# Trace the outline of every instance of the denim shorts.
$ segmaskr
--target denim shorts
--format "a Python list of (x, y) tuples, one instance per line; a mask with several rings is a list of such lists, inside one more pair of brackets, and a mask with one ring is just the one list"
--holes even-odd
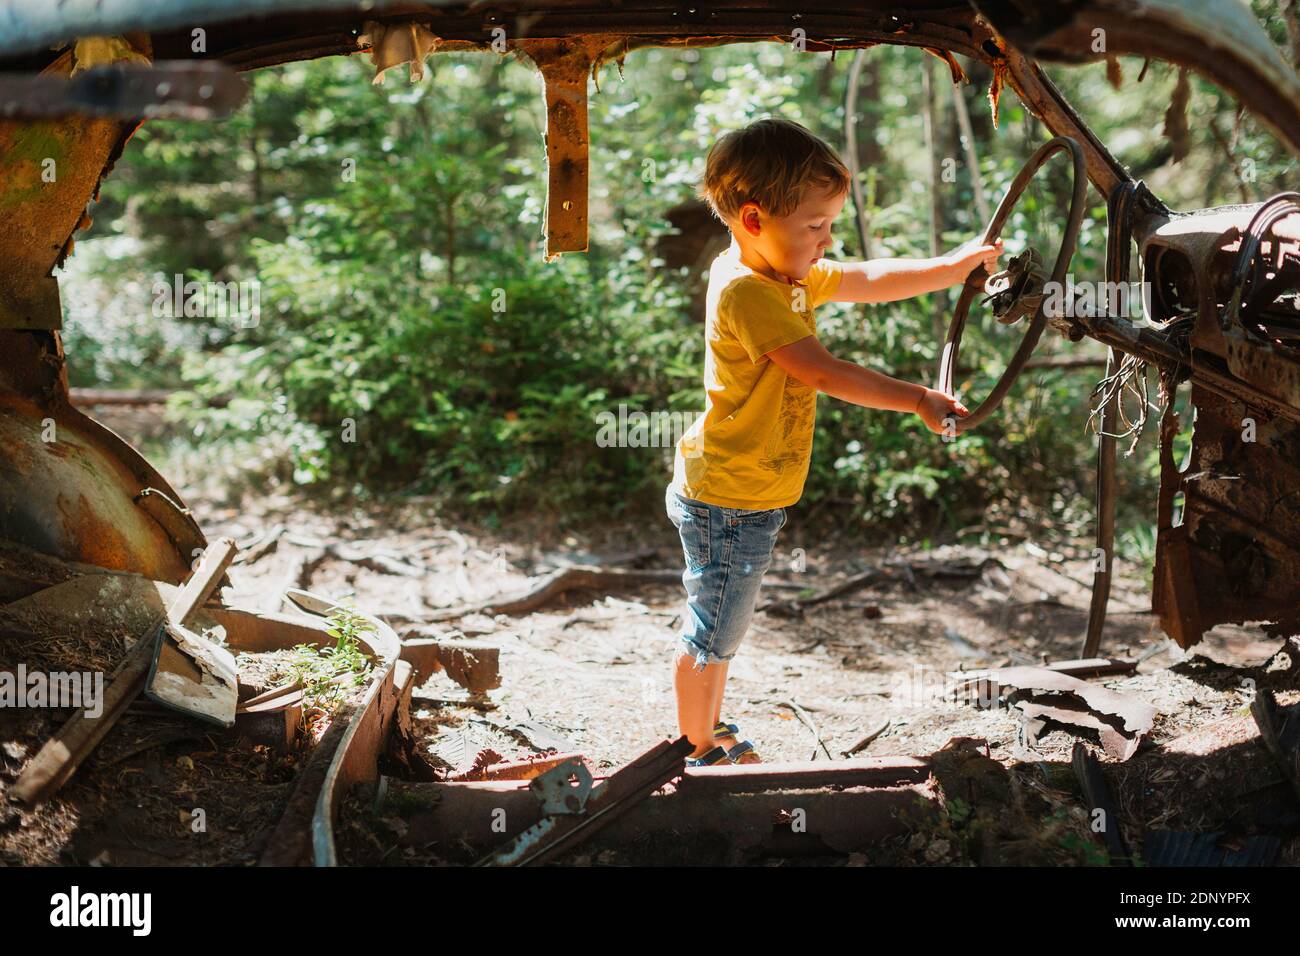
[(729, 508), (682, 497), (668, 487), (665, 499), (666, 513), (680, 533), (686, 567), (682, 577), (687, 593), (687, 606), (680, 638), (680, 650), (695, 657), (697, 670), (702, 670), (706, 663), (719, 663), (732, 659), (748, 628), (757, 600), (763, 575), (770, 567), (776, 536), (786, 521), (786, 509), (752, 510)]

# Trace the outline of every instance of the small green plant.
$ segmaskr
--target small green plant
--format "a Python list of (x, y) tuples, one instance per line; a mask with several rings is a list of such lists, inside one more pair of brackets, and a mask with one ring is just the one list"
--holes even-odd
[(369, 676), (371, 665), (361, 649), (358, 634), (374, 630), (374, 624), (349, 607), (338, 607), (330, 614), (328, 632), (338, 642), (332, 647), (319, 648), (304, 644), (295, 646), (287, 671), (289, 681), (302, 681), (305, 706), (332, 710), (345, 696), (348, 688), (362, 685)]
[(1116, 543), (1116, 550), (1121, 557), (1131, 562), (1134, 566), (1148, 571), (1153, 566), (1155, 558), (1156, 528), (1154, 524), (1144, 523), (1135, 526), (1121, 533)]
[(948, 817), (954, 825), (960, 827), (970, 818), (973, 809), (970, 804), (958, 797), (948, 799), (947, 806)]
[(1072, 857), (1086, 866), (1110, 866), (1110, 858), (1107, 849), (1097, 841), (1086, 837), (1070, 827), (1070, 812), (1065, 806), (1057, 806), (1046, 823), (1046, 832), (1058, 834), (1055, 842)]

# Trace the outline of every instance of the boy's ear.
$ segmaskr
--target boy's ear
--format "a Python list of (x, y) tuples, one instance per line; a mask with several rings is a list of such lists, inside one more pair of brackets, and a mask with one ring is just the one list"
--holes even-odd
[(761, 232), (761, 219), (757, 203), (747, 202), (740, 209), (738, 218), (740, 225), (750, 236), (757, 237)]

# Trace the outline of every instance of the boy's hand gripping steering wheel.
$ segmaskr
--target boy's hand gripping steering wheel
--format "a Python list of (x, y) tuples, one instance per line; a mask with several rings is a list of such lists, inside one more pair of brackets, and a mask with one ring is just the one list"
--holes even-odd
[[(1001, 230), (1028, 183), (1051, 155), (1057, 151), (1068, 150), (1072, 158), (1073, 192), (1068, 216), (1050, 280), (1060, 286), (1064, 278), (1074, 251), (1084, 212), (1088, 182), (1082, 149), (1073, 138), (1059, 136), (1044, 144), (1033, 154), (1011, 184), (982, 237), (985, 244), (991, 244), (999, 237)], [(956, 432), (960, 433), (978, 425), (999, 406), (1036, 346), (1046, 322), (1043, 307), (1049, 297), (1043, 296), (1034, 312), (1019, 348), (989, 395), (965, 417), (952, 416)], [(952, 396), (958, 353), (971, 301), (976, 294), (983, 291), (987, 272), (979, 265), (967, 278), (954, 312), (940, 359), (937, 389)]]

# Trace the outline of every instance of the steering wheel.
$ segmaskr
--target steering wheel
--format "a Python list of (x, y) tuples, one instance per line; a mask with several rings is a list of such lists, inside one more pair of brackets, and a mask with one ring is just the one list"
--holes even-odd
[[(997, 209), (983, 236), (983, 243), (991, 245), (999, 236), (1002, 228), (1029, 182), (1050, 156), (1059, 151), (1068, 151), (1072, 158), (1073, 191), (1068, 216), (1050, 280), (1059, 288), (1073, 255), (1085, 208), (1085, 199), (1089, 182), (1086, 175), (1084, 154), (1079, 144), (1072, 138), (1059, 136), (1044, 144), (1033, 154), (1013, 181)], [(958, 434), (978, 425), (999, 406), (1036, 346), (1046, 323), (1043, 307), (1048, 298), (1042, 297), (1026, 330), (1020, 346), (989, 395), (965, 417), (950, 416)], [(981, 264), (968, 276), (952, 317), (939, 364), (937, 389), (951, 396), (960, 345), (971, 301), (983, 288), (987, 273)]]

